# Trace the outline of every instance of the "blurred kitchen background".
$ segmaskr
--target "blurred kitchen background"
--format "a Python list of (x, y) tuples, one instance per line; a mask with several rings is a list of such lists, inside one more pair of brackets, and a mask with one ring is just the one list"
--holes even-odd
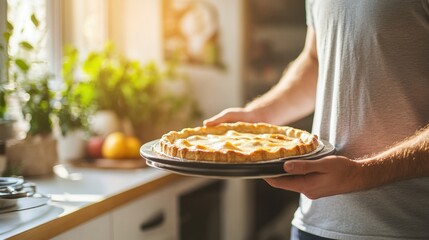
[[(19, 132), (12, 134), (15, 140), (47, 133), (61, 139), (72, 133), (75, 128), (83, 130), (85, 139), (97, 136), (104, 138), (114, 131), (134, 136), (142, 143), (158, 138), (166, 131), (201, 125), (203, 120), (228, 107), (241, 106), (271, 88), (280, 78), (286, 66), (297, 57), (303, 46), (306, 30), (304, 0), (156, 0), (56, 0), (1, 0), (0, 24), (1, 40), (1, 91), (7, 94), (7, 110), (0, 119), (13, 120)], [(234, 197), (241, 198), (246, 208), (245, 222), (247, 227), (242, 226), (253, 239), (286, 239), (291, 217), (298, 201), (298, 194), (270, 188), (263, 180), (234, 180), (233, 184), (243, 186), (242, 191), (233, 193)], [(311, 116), (291, 125), (311, 131)], [(66, 153), (58, 147), (59, 162), (67, 160)], [(49, 121), (36, 114), (45, 111), (50, 116)]]

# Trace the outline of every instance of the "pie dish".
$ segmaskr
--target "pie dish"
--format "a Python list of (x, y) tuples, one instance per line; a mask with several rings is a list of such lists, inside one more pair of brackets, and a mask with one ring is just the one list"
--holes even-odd
[(159, 151), (166, 156), (179, 158), (189, 160), (215, 162), (237, 163), (254, 162), (261, 162), (288, 157), (299, 156), (310, 153), (317, 149), (319, 144), (318, 137), (306, 131), (291, 127), (273, 125), (265, 123), (252, 123), (239, 122), (235, 123), (225, 123), (210, 127), (205, 127), (186, 128), (180, 131), (172, 131), (163, 135), (159, 141)]
[(161, 153), (159, 144), (160, 138), (146, 143), (141, 147), (140, 152), (141, 156), (146, 160), (147, 165), (159, 169), (183, 175), (214, 178), (219, 179), (237, 178), (246, 179), (255, 179), (276, 177), (290, 174), (284, 170), (283, 166), (284, 162), (292, 159), (296, 160), (299, 159), (309, 161), (307, 160), (319, 159), (325, 156), (333, 154), (335, 150), (334, 146), (326, 140), (318, 139), (319, 143), (317, 149), (310, 153), (298, 156), (294, 156), (266, 161), (252, 162), (224, 162), (204, 161), (188, 160), (175, 157), (171, 157)]

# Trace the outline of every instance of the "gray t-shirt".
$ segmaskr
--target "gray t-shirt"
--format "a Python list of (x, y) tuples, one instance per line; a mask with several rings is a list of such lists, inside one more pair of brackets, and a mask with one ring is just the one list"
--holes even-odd
[[(307, 5), (307, 24), (313, 27), (316, 34), (319, 69), (317, 96), (313, 130), (320, 138), (328, 140), (337, 147), (337, 154), (355, 158), (379, 152), (395, 143), (413, 135), (416, 131), (429, 123), (429, 0), (308, 0)], [(292, 223), (300, 229), (316, 235), (337, 239), (429, 239), (429, 178), (417, 178), (366, 191), (311, 200), (303, 196)]]

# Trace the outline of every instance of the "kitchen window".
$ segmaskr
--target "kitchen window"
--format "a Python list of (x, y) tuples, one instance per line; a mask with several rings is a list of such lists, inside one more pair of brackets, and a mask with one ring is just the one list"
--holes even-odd
[[(13, 60), (21, 59), (25, 61), (18, 64), (10, 64), (9, 73), (13, 74), (17, 67), (24, 67), (24, 64), (32, 64), (29, 74), (34, 75), (42, 74), (44, 72), (51, 72), (56, 80), (60, 74), (60, 64), (61, 53), (60, 40), (61, 36), (60, 25), (60, 1), (36, 0), (8, 0), (10, 1), (3, 0), (0, 2), (1, 12), (1, 28), (3, 37), (2, 42), (3, 46), (7, 45), (3, 52), (2, 59), (2, 66), (5, 70), (6, 51)], [(9, 40), (9, 44), (6, 44), (5, 36)]]
[[(0, 31), (1, 35), (0, 42), (1, 46), (0, 69), (0, 80), (2, 84), (6, 83), (5, 88), (13, 89), (16, 83), (27, 77), (38, 79), (45, 74), (50, 74), (54, 80), (60, 79), (61, 69), (61, 46), (60, 11), (61, 1), (37, 0), (0, 0)], [(23, 129), (27, 128), (26, 124), (22, 120), (23, 118), (18, 98), (26, 97), (15, 95), (9, 99), (8, 112), (13, 119), (17, 119)], [(16, 74), (27, 67), (28, 69), (28, 74)], [(60, 81), (51, 81), (57, 83)]]

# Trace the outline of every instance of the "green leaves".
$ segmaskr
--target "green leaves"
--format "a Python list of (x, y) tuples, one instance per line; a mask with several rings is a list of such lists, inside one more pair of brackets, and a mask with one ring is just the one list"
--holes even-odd
[(5, 38), (5, 42), (9, 42), (11, 35), (12, 35), (11, 32), (4, 32), (3, 35), (4, 40)]
[[(6, 74), (1, 75), (6, 77), (5, 81), (1, 81), (6, 85), (0, 85), (0, 118), (3, 117), (7, 107), (7, 96), (13, 93), (17, 95), (20, 101), (23, 115), (30, 125), (28, 135), (47, 134), (52, 132), (52, 127), (51, 116), (54, 112), (53, 101), (55, 94), (50, 88), (49, 84), (52, 76), (46, 66), (44, 60), (39, 57), (42, 47), (40, 44), (40, 40), (32, 36), (27, 38), (27, 40), (17, 40), (22, 38), (21, 34), (29, 30), (33, 30), (41, 32), (47, 30), (44, 28), (40, 28), (41, 23), (34, 13), (24, 19), (17, 20), (27, 22), (19, 29), (15, 28), (14, 23), (9, 21), (6, 22), (6, 31), (1, 34), (4, 39), (4, 46), (0, 47), (5, 60), (2, 69), (5, 69)], [(8, 86), (7, 92), (4, 86)]]
[[(61, 113), (60, 122), (65, 132), (73, 123), (72, 121), (78, 112), (80, 116), (88, 116), (99, 110), (112, 110), (120, 118), (128, 118), (132, 125), (136, 129), (144, 123), (153, 123), (171, 119), (172, 115), (189, 106), (196, 109), (196, 105), (188, 92), (178, 95), (171, 95), (163, 88), (163, 84), (168, 81), (170, 77), (175, 77), (177, 81), (182, 81), (175, 72), (174, 65), (169, 65), (165, 71), (161, 70), (154, 62), (143, 63), (128, 59), (116, 51), (112, 44), (108, 43), (102, 51), (91, 52), (82, 63), (78, 62), (78, 53), (76, 49), (67, 49), (65, 53), (62, 72), (68, 90), (63, 92), (62, 99), (63, 106), (68, 112)], [(72, 111), (73, 106), (78, 106), (76, 110)]]
[(38, 28), (40, 24), (39, 20), (37, 18), (34, 13), (31, 15), (31, 21), (36, 28)]
[[(11, 44), (15, 44), (10, 41), (14, 34), (21, 34), (16, 31), (13, 23), (9, 21), (6, 21), (6, 27), (5, 32), (1, 33), (4, 40), (4, 45), (0, 45), (0, 50), (2, 54), (4, 61), (4, 65), (1, 70), (5, 72), (5, 74), (1, 74), (1, 77), (5, 76), (5, 79), (0, 79), (1, 84), (11, 84), (18, 87), (22, 84), (26, 84), (27, 79), (30, 78), (29, 73), (30, 69), (34, 62), (27, 60), (30, 59), (28, 56), (33, 56), (37, 50), (30, 42), (24, 40), (18, 43), (19, 50), (17, 54), (11, 55), (8, 50), (16, 46), (11, 46)], [(0, 118), (3, 118), (7, 109), (7, 96), (13, 91), (5, 91), (4, 86), (0, 86)], [(40, 23), (34, 14), (30, 18), (34, 26), (38, 27)], [(24, 31), (23, 27), (20, 32)], [(14, 91), (18, 91), (16, 88)]]
[(4, 118), (5, 116), (7, 104), (6, 94), (6, 90), (4, 89), (2, 85), (0, 85), (0, 120)]
[(29, 97), (28, 101), (23, 105), (23, 112), (29, 122), (30, 127), (28, 133), (31, 135), (43, 134), (47, 134), (52, 132), (52, 128), (51, 115), (54, 111), (52, 105), (52, 101), (54, 97), (54, 93), (50, 90), (49, 85), (50, 75), (46, 75), (39, 79), (34, 79), (30, 81), (23, 83), (23, 87), (25, 91)]
[(6, 27), (7, 31), (12, 32), (14, 29), (14, 27), (12, 23), (8, 21), (6, 23)]
[(62, 70), (62, 75), (64, 83), (63, 89), (61, 91), (56, 100), (58, 101), (57, 108), (55, 109), (55, 113), (58, 117), (60, 129), (63, 136), (64, 136), (69, 132), (76, 129), (86, 129), (88, 124), (88, 118), (94, 98), (94, 90), (92, 86), (85, 81), (80, 81), (76, 76), (76, 72), (78, 69), (79, 51), (71, 46), (65, 46), (64, 51)]
[(29, 72), (30, 66), (25, 60), (21, 59), (15, 59), (14, 61), (17, 67), (25, 73)]
[(33, 50), (34, 48), (30, 43), (26, 41), (23, 41), (18, 44), (24, 49), (27, 50)]

